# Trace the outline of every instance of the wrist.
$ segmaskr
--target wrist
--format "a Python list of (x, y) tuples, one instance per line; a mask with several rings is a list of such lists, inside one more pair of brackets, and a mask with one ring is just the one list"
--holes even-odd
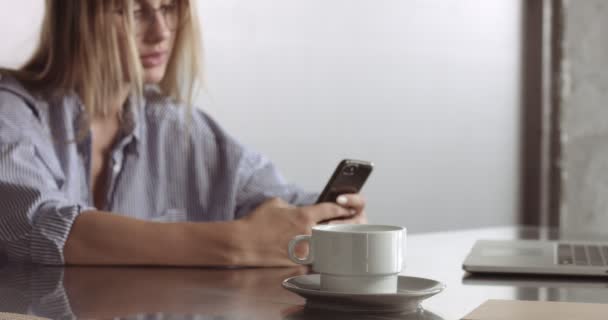
[(236, 266), (246, 266), (251, 265), (251, 259), (252, 251), (248, 249), (248, 244), (249, 238), (247, 234), (247, 223), (244, 219), (240, 219), (229, 222), (230, 226), (230, 232), (231, 236), (229, 240), (229, 248), (230, 255), (231, 265)]
[(192, 222), (186, 223), (186, 232), (189, 245), (192, 249), (194, 264), (198, 265), (213, 266), (232, 266), (241, 265), (244, 260), (243, 255), (245, 249), (242, 244), (242, 233), (245, 228), (239, 220), (233, 221), (200, 223)]

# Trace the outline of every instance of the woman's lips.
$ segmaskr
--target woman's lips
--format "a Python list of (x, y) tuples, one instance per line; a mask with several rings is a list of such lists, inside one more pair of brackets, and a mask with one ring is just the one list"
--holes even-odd
[(157, 53), (148, 54), (140, 56), (142, 64), (144, 68), (151, 68), (156, 67), (162, 65), (166, 62), (167, 53), (165, 52), (155, 52)]

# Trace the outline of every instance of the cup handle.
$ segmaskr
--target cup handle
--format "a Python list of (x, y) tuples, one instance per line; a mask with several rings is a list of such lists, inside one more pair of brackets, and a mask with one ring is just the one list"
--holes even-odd
[[(310, 246), (311, 240), (311, 235), (298, 235), (292, 239), (289, 243), (288, 248), (288, 253), (290, 260), (295, 263), (304, 265), (305, 264), (310, 264), (314, 261), (313, 249), (311, 245)], [(300, 258), (296, 256), (295, 252), (295, 248), (300, 241), (307, 241), (309, 244), (309, 252), (308, 256), (304, 258)]]

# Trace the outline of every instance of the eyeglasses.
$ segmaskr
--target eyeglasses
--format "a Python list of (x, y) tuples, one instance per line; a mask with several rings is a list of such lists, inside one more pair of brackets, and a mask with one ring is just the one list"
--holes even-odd
[[(140, 5), (133, 10), (134, 26), (135, 35), (142, 35), (157, 22), (157, 15), (158, 11), (162, 15), (165, 27), (171, 31), (175, 31), (180, 28), (180, 7), (177, 0), (175, 0), (168, 3), (164, 4), (157, 8), (153, 8), (152, 6), (144, 4)], [(124, 15), (124, 11), (121, 10), (116, 12), (121, 15)]]

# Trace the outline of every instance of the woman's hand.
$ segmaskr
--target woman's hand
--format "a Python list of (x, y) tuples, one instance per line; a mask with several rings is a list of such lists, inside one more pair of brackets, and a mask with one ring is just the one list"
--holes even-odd
[(346, 195), (342, 195), (337, 198), (337, 203), (341, 206), (345, 208), (349, 209), (352, 215), (345, 219), (341, 219), (331, 220), (327, 222), (330, 224), (363, 224), (367, 223), (367, 218), (364, 210), (365, 206), (365, 199), (359, 194), (350, 194)]
[[(324, 203), (310, 206), (298, 207), (293, 206), (280, 199), (276, 198), (266, 201), (247, 216), (235, 222), (239, 224), (236, 241), (238, 248), (235, 263), (242, 266), (293, 266), (294, 264), (289, 258), (287, 252), (288, 242), (297, 235), (311, 234), (311, 229), (320, 222), (329, 221), (334, 224), (337, 218), (340, 223), (362, 223), (366, 221), (364, 211), (365, 202), (361, 195), (344, 195), (347, 200), (341, 199), (340, 204)], [(307, 249), (300, 248), (299, 253)]]

